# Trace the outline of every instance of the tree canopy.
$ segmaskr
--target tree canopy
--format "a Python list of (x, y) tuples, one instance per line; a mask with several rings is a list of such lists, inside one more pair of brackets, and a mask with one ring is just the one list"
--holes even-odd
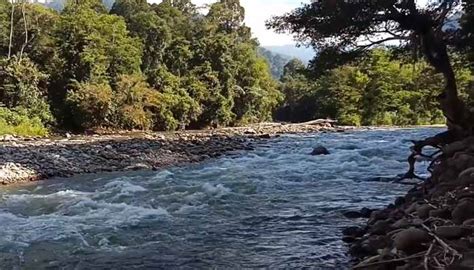
[[(421, 52), (429, 64), (438, 72), (444, 76), (446, 87), (438, 95), (438, 99), (443, 111), (451, 127), (460, 130), (471, 130), (469, 116), (463, 102), (459, 98), (458, 87), (455, 74), (448, 51), (448, 45), (454, 40), (455, 32), (447, 26), (450, 19), (463, 8), (459, 1), (445, 0), (428, 1), (424, 6), (418, 5), (416, 0), (399, 1), (395, 0), (367, 1), (339, 1), (324, 0), (313, 2), (282, 16), (273, 18), (267, 25), (281, 32), (292, 32), (299, 41), (308, 43), (321, 51), (312, 65), (318, 69), (326, 69), (346, 63), (364, 55), (368, 51), (375, 46), (392, 42), (392, 45), (400, 47), (413, 47)], [(465, 9), (469, 9), (471, 5), (467, 0), (464, 4)]]

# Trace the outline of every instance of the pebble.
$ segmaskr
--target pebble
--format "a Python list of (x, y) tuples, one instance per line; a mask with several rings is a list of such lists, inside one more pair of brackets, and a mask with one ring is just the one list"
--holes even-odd
[(148, 133), (128, 135), (112, 135), (72, 136), (68, 132), (57, 139), (44, 138), (46, 139), (29, 140), (18, 138), (11, 135), (0, 136), (0, 159), (4, 161), (0, 165), (0, 183), (7, 184), (43, 179), (58, 176), (71, 176), (75, 174), (93, 173), (128, 170), (144, 170), (157, 169), (166, 166), (192, 162), (196, 162), (230, 153), (236, 150), (253, 150), (255, 144), (262, 140), (267, 139), (278, 133), (308, 133), (319, 132), (323, 128), (327, 129), (327, 122), (323, 121), (319, 124), (292, 124), (284, 125), (272, 123), (259, 124), (254, 127), (217, 129), (212, 131), (201, 131), (166, 133)]

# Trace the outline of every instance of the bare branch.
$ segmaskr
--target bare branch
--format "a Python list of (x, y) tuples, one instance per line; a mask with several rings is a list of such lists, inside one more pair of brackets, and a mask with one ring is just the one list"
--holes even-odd
[(14, 15), (15, 5), (14, 0), (11, 0), (11, 10), (10, 27), (9, 43), (8, 58), (9, 59), (11, 58), (12, 48), (13, 31), (14, 25)]

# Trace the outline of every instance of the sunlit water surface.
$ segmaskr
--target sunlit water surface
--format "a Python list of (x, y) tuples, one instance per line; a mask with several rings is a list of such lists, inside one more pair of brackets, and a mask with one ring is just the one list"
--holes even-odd
[[(258, 145), (255, 151), (237, 153), (207, 162), (155, 172), (146, 172), (80, 176), (70, 179), (56, 179), (30, 186), (1, 188), (0, 196), (0, 269), (231, 269), (254, 268), (281, 269), (345, 269), (349, 267), (346, 245), (341, 240), (341, 229), (355, 223), (342, 217), (343, 210), (382, 207), (407, 191), (407, 187), (390, 183), (389, 179), (406, 170), (409, 139), (417, 139), (440, 132), (435, 129), (414, 130), (382, 130), (279, 137)], [(327, 156), (310, 156), (310, 151), (317, 145), (325, 145), (332, 154)]]

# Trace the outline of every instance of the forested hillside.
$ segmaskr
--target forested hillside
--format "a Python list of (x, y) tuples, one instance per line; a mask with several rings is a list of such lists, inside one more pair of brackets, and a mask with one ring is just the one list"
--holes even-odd
[(259, 50), (260, 55), (264, 57), (268, 62), (272, 74), (275, 79), (280, 80), (284, 72), (284, 69), (285, 65), (291, 61), (291, 57), (277, 53), (275, 53), (269, 50), (262, 47), (260, 47)]
[[(315, 66), (309, 70), (298, 60), (291, 61), (285, 68), (281, 88), (286, 98), (284, 103), (276, 115), (279, 120), (296, 122), (328, 117), (339, 120), (341, 124), (356, 125), (415, 125), (444, 123), (445, 119), (437, 104), (436, 96), (444, 87), (443, 77), (425, 62), (421, 60), (413, 62), (413, 57), (409, 55), (398, 55), (389, 49), (379, 48), (371, 51), (365, 56), (355, 61), (334, 69), (321, 71)], [(458, 55), (455, 70), (462, 97), (469, 102), (474, 100), (474, 92), (472, 86), (472, 73), (468, 63)]]
[[(34, 4), (15, 4), (13, 8), (13, 24), (10, 23), (11, 7), (8, 1), (0, 0), (0, 24), (1, 28), (0, 51), (2, 58), (0, 65), (0, 123), (2, 132), (46, 133), (46, 127), (57, 127), (75, 130), (96, 128), (171, 130), (183, 127), (200, 128), (210, 126), (224, 126), (271, 120), (273, 111), (281, 99), (276, 82), (272, 79), (266, 60), (258, 55), (258, 42), (251, 37), (250, 29), (243, 24), (244, 10), (237, 1), (221, 1), (212, 5), (206, 15), (201, 15), (190, 1), (167, 1), (151, 5), (145, 1), (123, 0), (116, 1), (109, 13), (102, 3), (96, 0), (69, 1), (61, 12)], [(10, 47), (10, 25), (12, 26), (12, 42)]]
[[(0, 1), (0, 134), (43, 135), (55, 130), (81, 131), (90, 129), (133, 130), (175, 130), (183, 128), (202, 128), (240, 125), (269, 120), (300, 121), (323, 117), (337, 118), (343, 124), (377, 125), (382, 124), (425, 124), (442, 122), (442, 115), (434, 103), (434, 94), (442, 85), (442, 79), (425, 63), (418, 59), (414, 65), (411, 56), (396, 54), (382, 48), (374, 50), (361, 61), (350, 63), (336, 69), (313, 62), (308, 69), (301, 63), (261, 49), (257, 40), (251, 36), (251, 29), (244, 24), (245, 11), (238, 0), (220, 0), (210, 6), (209, 11), (203, 14), (188, 0), (173, 1), (166, 0), (158, 4), (150, 4), (143, 0), (118, 0), (109, 9), (99, 0), (66, 1), (61, 12), (35, 3)], [(461, 81), (460, 88), (466, 96), (472, 95), (469, 86), (472, 74), (464, 61), (459, 61), (456, 71)]]

